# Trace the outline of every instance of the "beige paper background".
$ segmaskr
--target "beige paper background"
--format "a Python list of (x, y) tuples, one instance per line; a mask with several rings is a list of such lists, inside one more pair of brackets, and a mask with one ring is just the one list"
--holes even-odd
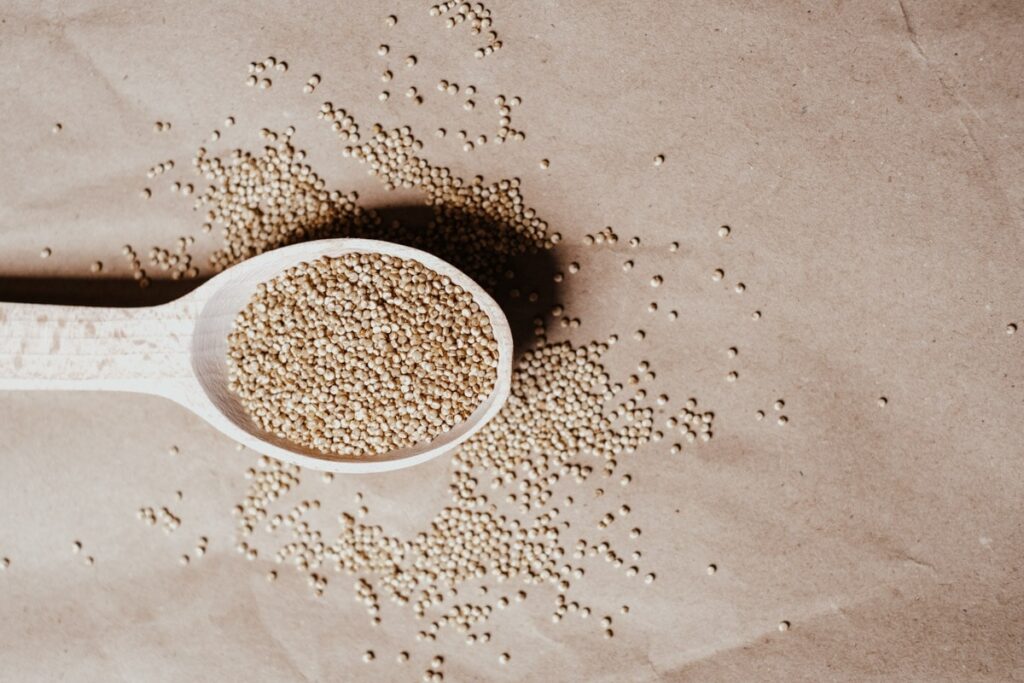
[[(427, 15), (428, 3), (7, 3), (0, 11), (0, 299), (127, 305), (167, 300), (190, 285), (134, 287), (118, 250), (128, 242), (141, 253), (198, 231), (200, 220), (166, 185), (189, 175), (189, 157), (215, 127), (227, 133), (213, 151), (261, 147), (255, 130), (296, 125), (296, 141), (333, 187), (358, 190), (364, 207), (418, 203), (415, 192), (385, 192), (312, 115), (324, 99), (349, 109), (361, 124), (412, 125), (428, 158), (465, 177), (521, 177), (526, 202), (566, 238), (553, 257), (583, 266), (555, 295), (582, 323), (572, 340), (624, 337), (607, 359), (619, 380), (649, 359), (674, 408), (691, 395), (716, 413), (714, 441), (682, 456), (668, 455), (668, 439), (622, 461), (635, 482), (598, 500), (579, 488), (576, 533), (597, 540), (596, 519), (626, 501), (645, 535), (633, 543), (619, 527), (606, 535), (624, 554), (637, 547), (658, 579), (651, 587), (595, 561), (575, 590), (595, 616), (550, 624), (553, 589), (530, 587), (527, 603), (491, 618), (492, 643), (468, 647), (453, 633), (418, 644), (410, 612), (384, 602), (382, 627), (372, 629), (343, 576), (317, 601), (298, 574), (285, 567), (274, 585), (264, 580), (270, 553), (250, 564), (234, 553), (232, 507), (242, 494), (251, 457), (169, 402), (131, 395), (0, 394), (0, 555), (12, 560), (0, 577), (0, 677), (6, 680), (418, 680), (433, 654), (445, 654), (445, 680), (1024, 680), (1022, 560), (1023, 261), (1024, 11), (1018, 3), (905, 2), (842, 3), (506, 2), (489, 4), (504, 49), (480, 61), (471, 57), (477, 38)], [(371, 521), (410, 534), (445, 504), (449, 463), (443, 458), (413, 471), (323, 483), (307, 472), (301, 494), (350, 510), (355, 491), (366, 493)], [(452, 132), (495, 133), (497, 93), (524, 98), (512, 118), (527, 140), (463, 153)], [(246, 64), (272, 54), (292, 67), (267, 93), (244, 87)], [(170, 537), (134, 519), (138, 507), (165, 505), (184, 520)], [(473, 113), (434, 87), (440, 77), (479, 88)], [(581, 238), (610, 224), (623, 239), (614, 247), (584, 247)], [(210, 552), (184, 569), (176, 563), (201, 534), (210, 537)], [(175, 173), (148, 182), (144, 169), (173, 157)], [(606, 643), (595, 621), (613, 613), (616, 637)], [(771, 405), (781, 396), (791, 423), (778, 428)], [(69, 548), (77, 538), (97, 563), (89, 568)], [(312, 72), (324, 77), (315, 95), (299, 92)], [(426, 97), (419, 108), (402, 95), (412, 84)], [(403, 648), (414, 660), (399, 668), (393, 655)], [(152, 132), (156, 119), (174, 123), (170, 133)], [(389, 65), (397, 79), (384, 87), (378, 76)], [(217, 247), (217, 239), (199, 236), (199, 251)], [(108, 265), (101, 277), (88, 273), (97, 258)], [(646, 283), (656, 272), (667, 280), (657, 291)]]

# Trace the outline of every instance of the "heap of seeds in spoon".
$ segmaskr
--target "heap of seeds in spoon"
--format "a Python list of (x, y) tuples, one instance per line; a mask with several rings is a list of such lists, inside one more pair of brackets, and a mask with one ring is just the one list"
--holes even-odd
[(466, 420), (494, 388), (497, 374), (498, 350), (487, 315), (467, 292), (446, 277), (413, 260), (372, 253), (351, 253), (301, 264), (258, 286), (256, 294), (238, 316), (228, 340), (229, 385), (259, 427), (294, 443), (326, 453), (350, 456), (372, 456), (427, 442)]

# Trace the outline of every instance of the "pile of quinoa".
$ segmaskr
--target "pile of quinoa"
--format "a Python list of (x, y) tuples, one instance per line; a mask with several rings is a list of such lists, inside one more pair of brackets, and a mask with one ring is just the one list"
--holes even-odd
[(492, 392), (497, 377), (498, 349), (488, 316), (462, 287), (414, 260), (369, 253), (350, 253), (298, 265), (258, 287), (255, 295), (237, 317), (228, 341), (229, 386), (259, 427), (300, 446), (343, 456), (373, 456), (428, 442), (466, 420)]

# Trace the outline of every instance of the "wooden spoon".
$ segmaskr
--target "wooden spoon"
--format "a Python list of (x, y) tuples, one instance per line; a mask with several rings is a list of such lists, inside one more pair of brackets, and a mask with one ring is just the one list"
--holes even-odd
[[(168, 304), (142, 308), (116, 308), (0, 303), (0, 390), (95, 390), (145, 393), (169, 398), (192, 411), (229, 437), (259, 453), (309, 468), (328, 471), (356, 473), (394, 470), (422, 463), (450, 450), (479, 429), (500, 410), (510, 391), (513, 343), (508, 321), (500, 308), (480, 286), (449, 263), (417, 249), (382, 241), (358, 239), (330, 239), (297, 244), (264, 253), (225, 270), (182, 298)], [(427, 443), (377, 456), (356, 457), (326, 454), (283, 440), (257, 426), (228, 387), (227, 338), (237, 315), (249, 301), (259, 283), (272, 279), (287, 268), (322, 257), (335, 257), (348, 252), (378, 253), (413, 260), (449, 278), (469, 293), (489, 318), (500, 353), (494, 390), (468, 419)]]

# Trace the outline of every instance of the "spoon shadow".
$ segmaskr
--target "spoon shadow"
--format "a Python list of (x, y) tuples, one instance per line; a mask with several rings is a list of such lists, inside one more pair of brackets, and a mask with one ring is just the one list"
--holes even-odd
[[(422, 205), (391, 205), (371, 208), (380, 220), (370, 224), (355, 225), (343, 223), (323, 226), (317, 237), (345, 237), (386, 240), (420, 249), (447, 261), (477, 281), (496, 301), (507, 317), (513, 335), (516, 359), (533, 344), (533, 318), (541, 317), (558, 299), (561, 286), (553, 281), (558, 268), (556, 260), (550, 250), (531, 248), (532, 242), (505, 223), (473, 217), (475, 235), (484, 235), (483, 240), (471, 245), (441, 240), (429, 227), (435, 216), (430, 207)], [(102, 277), (0, 276), (0, 300), (9, 302), (110, 307), (138, 307), (159, 305), (178, 299), (202, 284), (207, 278), (176, 280), (161, 278), (162, 272), (150, 267), (150, 287), (142, 288), (126, 274), (122, 277)], [(505, 251), (521, 252), (504, 258), (495, 251), (487, 251), (489, 244), (505, 246)], [(392, 226), (396, 221), (403, 226), (397, 237)], [(277, 247), (309, 240), (284, 240)], [(530, 301), (531, 292), (536, 294), (536, 301)], [(510, 270), (515, 277), (506, 277)]]

